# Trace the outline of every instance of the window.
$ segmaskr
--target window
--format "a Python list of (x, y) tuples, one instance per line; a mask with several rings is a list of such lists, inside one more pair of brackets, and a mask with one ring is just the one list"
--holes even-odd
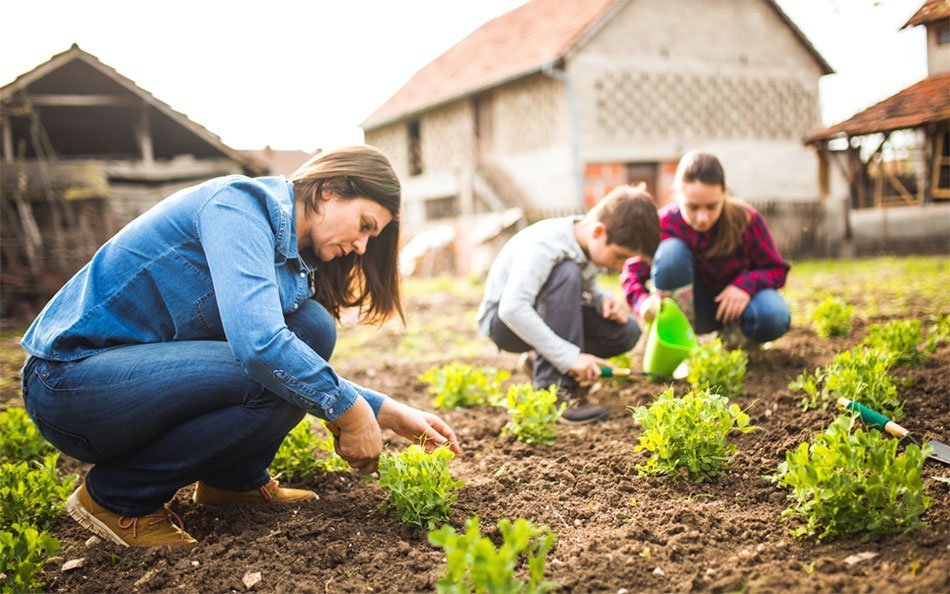
[(945, 45), (950, 43), (950, 25), (945, 25), (938, 28), (936, 34), (937, 45)]
[(419, 175), (423, 173), (422, 151), (421, 140), (420, 124), (419, 120), (414, 120), (408, 123), (408, 131), (409, 171), (410, 175)]
[(459, 215), (459, 208), (457, 196), (446, 197), (428, 200), (425, 203), (425, 214), (426, 220), (433, 220), (453, 217)]

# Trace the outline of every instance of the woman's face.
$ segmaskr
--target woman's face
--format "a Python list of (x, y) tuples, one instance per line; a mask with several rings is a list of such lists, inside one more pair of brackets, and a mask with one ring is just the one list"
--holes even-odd
[(722, 212), (726, 194), (721, 185), (706, 184), (699, 181), (683, 182), (677, 193), (679, 202), (684, 219), (695, 231), (702, 232), (710, 230), (718, 220)]
[(380, 233), (393, 217), (389, 210), (377, 202), (363, 197), (345, 199), (332, 191), (324, 190), (318, 202), (316, 212), (306, 213), (302, 204), (298, 204), (298, 212), (304, 215), (297, 219), (298, 248), (311, 247), (315, 255), (324, 263), (354, 252), (361, 255), (365, 253), (368, 241)]

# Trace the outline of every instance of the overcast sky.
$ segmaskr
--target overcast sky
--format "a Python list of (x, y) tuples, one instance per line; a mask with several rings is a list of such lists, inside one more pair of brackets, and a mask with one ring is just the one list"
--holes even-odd
[[(271, 0), (267, 1), (167, 0), (157, 3), (104, 0), (25, 0), (4, 3), (0, 28), (0, 86), (7, 83), (75, 43), (174, 108), (223, 138), (224, 142), (238, 149), (272, 147), (312, 150), (363, 141), (358, 125), (417, 71), (485, 22), (523, 4), (525, 0)], [(897, 31), (924, 0), (778, 0), (780, 4), (837, 73), (821, 80), (822, 114), (825, 124), (839, 121), (926, 76), (926, 53), (923, 27)]]

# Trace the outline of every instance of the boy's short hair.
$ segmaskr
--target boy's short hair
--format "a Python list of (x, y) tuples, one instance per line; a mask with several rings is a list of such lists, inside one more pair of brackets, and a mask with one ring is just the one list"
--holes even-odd
[(605, 224), (608, 243), (617, 244), (640, 254), (651, 257), (656, 250), (660, 241), (660, 229), (658, 213), (654, 199), (645, 188), (645, 184), (641, 183), (636, 186), (625, 185), (616, 187), (607, 194), (588, 212), (587, 217)]

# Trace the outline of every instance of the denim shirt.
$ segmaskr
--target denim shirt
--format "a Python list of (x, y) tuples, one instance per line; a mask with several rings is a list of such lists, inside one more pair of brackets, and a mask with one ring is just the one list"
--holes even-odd
[(202, 340), (227, 340), (236, 358), (248, 374), (272, 392), (322, 418), (335, 421), (362, 395), (377, 414), (385, 396), (340, 378), (328, 363), (287, 328), (283, 315), (292, 313), (315, 292), (310, 281), (315, 264), (298, 253), (293, 185), (283, 177), (250, 178), (236, 175), (216, 178), (173, 194), (127, 225), (97, 251), (91, 260), (52, 298), (24, 335), (21, 344), (30, 355), (54, 361), (72, 361), (131, 344)]

